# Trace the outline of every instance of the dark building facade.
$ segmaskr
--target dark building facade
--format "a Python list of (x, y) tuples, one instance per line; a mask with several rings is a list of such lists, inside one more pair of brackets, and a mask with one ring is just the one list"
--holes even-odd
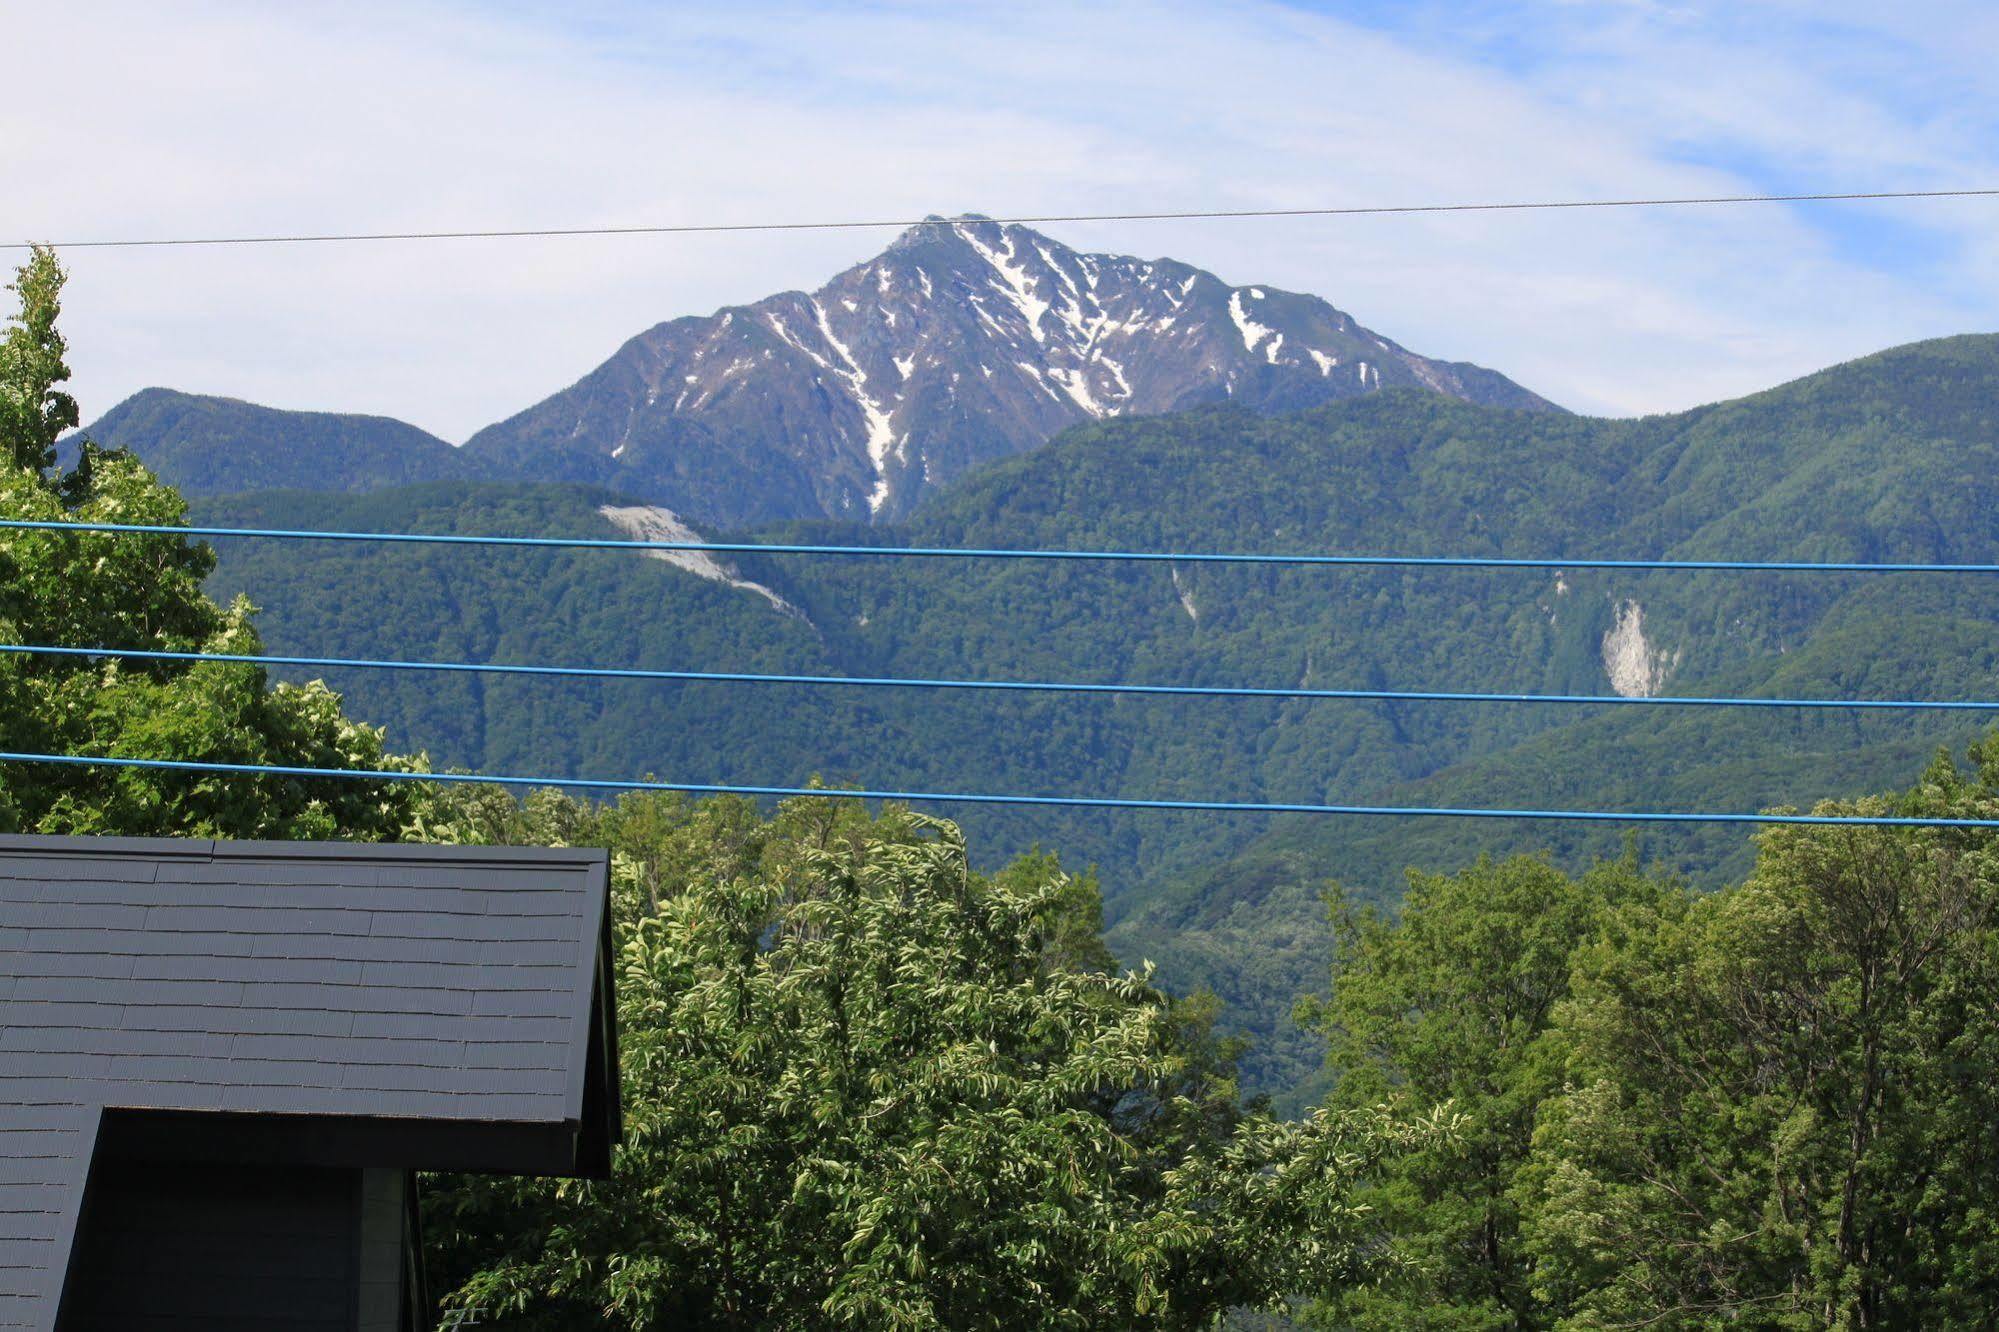
[(397, 1170), (314, 1167), (201, 1165), (117, 1159), (95, 1163), (87, 1211), (71, 1260), (69, 1291), (59, 1326), (79, 1332), (282, 1328), (308, 1332), (397, 1332), (423, 1326), (426, 1301), (405, 1212), (407, 1176)]
[(465, 1169), (530, 1174), (605, 1175), (620, 1129), (605, 854), (593, 851), (0, 837), (0, 1328), (66, 1332), (204, 1328), (410, 1332), (430, 1326), (417, 1229), (416, 1170)]

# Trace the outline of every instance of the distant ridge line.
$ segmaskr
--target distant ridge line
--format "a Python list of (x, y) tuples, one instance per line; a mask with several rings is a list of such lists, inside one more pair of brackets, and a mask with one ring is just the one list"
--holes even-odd
[(998, 225), (1195, 220), (1241, 220), (1485, 212), (1614, 209), (1755, 204), (1984, 198), (1999, 196), (1999, 187), (1933, 190), (1823, 192), (1569, 200), (1134, 212), (1024, 214), (997, 218), (978, 215), (908, 219), (859, 219), (810, 221), (627, 225), (617, 226), (125, 238), (60, 241), (0, 242), (0, 249), (19, 250), (44, 245), (57, 249), (207, 247), (259, 245), (713, 234), (890, 229), (982, 223)]

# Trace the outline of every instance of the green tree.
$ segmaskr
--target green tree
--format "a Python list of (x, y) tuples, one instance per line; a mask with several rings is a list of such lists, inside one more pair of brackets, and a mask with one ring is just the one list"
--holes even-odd
[(1344, 1291), (1319, 1311), (1322, 1321), (1343, 1328), (1499, 1329), (1540, 1327), (1546, 1320), (1531, 1291), (1531, 1260), (1520, 1239), (1515, 1179), (1528, 1158), (1537, 1105), (1560, 1088), (1561, 1069), (1543, 1041), (1557, 1003), (1567, 994), (1572, 952), (1604, 930), (1614, 904), (1653, 898), (1660, 889), (1626, 861), (1602, 863), (1578, 880), (1537, 859), (1516, 856), (1445, 876), (1413, 874), (1403, 910), (1392, 920), (1335, 892), (1331, 902), (1337, 944), (1331, 998), (1301, 1005), (1300, 1018), (1328, 1038), (1328, 1066), (1338, 1079), (1328, 1104), (1349, 1109), (1396, 1100), (1423, 1114), (1449, 1106), (1459, 1119), (1454, 1137), (1387, 1162), (1362, 1196), (1377, 1208), (1410, 1262), (1405, 1281)]
[(41, 474), (54, 466), (56, 440), (79, 423), (77, 404), (72, 396), (58, 388), (71, 377), (65, 358), (68, 345), (56, 326), (65, 276), (52, 250), (37, 246), (7, 289), (17, 294), (19, 308), (0, 340), (0, 457), (11, 460), (13, 467)]
[[(1555, 1040), (1563, 1047), (1565, 1091), (1545, 1106), (1525, 1187), (1537, 1291), (1568, 1327), (1829, 1328), (1992, 1326), (1999, 1317), (1999, 1024), (1999, 853), (1984, 830), (1790, 826), (1762, 833), (1755, 872), (1744, 885), (1707, 897), (1680, 895), (1626, 907), (1626, 927), (1579, 952), (1571, 996), (1559, 1006)], [(1823, 813), (1991, 819), (1999, 815), (1999, 742), (1975, 747), (1973, 775), (1942, 756), (1906, 794), (1819, 806)]]
[[(20, 752), (314, 767), (407, 768), (382, 752), (381, 733), (346, 719), (337, 697), (320, 684), (269, 687), (261, 669), (243, 664), (144, 663), (0, 653), (0, 748)], [(251, 653), (261, 650), (247, 601), (220, 608), (201, 589), (214, 561), (209, 548), (176, 535), (10, 529), (0, 532), (0, 642), (17, 645)], [(304, 837), (396, 835), (421, 795), (406, 784), (10, 763), (0, 766), (0, 829), (50, 832)], [(37, 248), (13, 285), (22, 305), (0, 340), (0, 516), (22, 520), (184, 525), (185, 505), (128, 454), (87, 449), (69, 474), (52, 473), (55, 438), (77, 419), (74, 401), (54, 387), (68, 378), (62, 337), (54, 327), (64, 275), (49, 251)]]
[[(971, 872), (955, 827), (896, 811), (871, 821), (857, 802), (797, 801), (765, 820), (742, 802), (672, 803), (633, 798), (603, 816), (616, 867), (626, 1141), (608, 1184), (460, 1181), (426, 1199), (442, 1276), (458, 1285), (454, 1302), (486, 1308), (525, 1328), (1105, 1328), (1206, 1326), (1223, 1309), (1363, 1278), (1381, 1265), (1381, 1236), (1352, 1189), (1385, 1152), (1428, 1131), (1390, 1125), (1371, 1110), (1322, 1114), (1303, 1124), (1217, 1111), (1199, 1051), (1172, 1005), (1142, 977), (1076, 961), (1080, 889), (1046, 856), (990, 878)], [(507, 813), (489, 806), (471, 825), (504, 829)]]

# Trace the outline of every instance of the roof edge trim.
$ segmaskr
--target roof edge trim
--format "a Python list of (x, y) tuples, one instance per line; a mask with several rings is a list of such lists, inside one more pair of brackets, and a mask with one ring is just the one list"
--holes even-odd
[[(612, 977), (615, 969), (612, 957), (610, 859), (608, 851), (595, 850), (591, 869), (593, 906), (581, 934), (582, 955), (576, 962), (587, 981), (578, 987), (577, 1005), (571, 1014), (573, 1022), (566, 1104), (569, 1118), (583, 1130), (593, 1042), (589, 1039), (601, 1005), (606, 1016), (607, 1048), (600, 1053), (602, 1059), (615, 1060), (615, 1002)], [(608, 1077), (607, 1095), (617, 1097), (616, 1077)]]
[(0, 834), (0, 852), (31, 851), (38, 855), (101, 858), (161, 857), (177, 859), (305, 859), (352, 858), (492, 864), (587, 866), (607, 859), (605, 851), (595, 848), (497, 846), (336, 840), (286, 841), (39, 834)]
[(70, 1283), (77, 1238), (80, 1233), (92, 1174), (105, 1118), (104, 1106), (95, 1104), (78, 1105), (80, 1144), (74, 1178), (69, 1183), (54, 1237), (55, 1247), (47, 1272), (48, 1287), (44, 1295), (44, 1317), (39, 1332), (55, 1332)]

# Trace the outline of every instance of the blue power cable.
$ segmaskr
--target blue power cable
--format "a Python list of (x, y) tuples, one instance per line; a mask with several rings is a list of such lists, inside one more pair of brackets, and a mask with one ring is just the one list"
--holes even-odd
[(1184, 812), (1421, 817), (1632, 823), (1760, 824), (1999, 829), (1999, 819), (1824, 815), (1785, 813), (1566, 810), (1208, 801), (755, 785), (368, 770), (0, 751), (0, 762), (11, 762), (264, 776), (391, 781), (417, 781), (550, 788), (572, 788), (613, 792), (660, 791), (689, 794), (870, 799), (914, 803), (948, 803)]
[(218, 653), (15, 644), (0, 644), (0, 654), (30, 655), (344, 669), (363, 669), (653, 681), (1157, 696), (1412, 702), (1435, 702), (1880, 710), (1999, 711), (1999, 700), (1948, 700), (1700, 697), (1380, 690), (1265, 686), (1217, 686), (1031, 681), (1003, 681), (916, 677), (868, 677), (513, 664)]
[(1999, 563), (1876, 563), (1829, 561), (1765, 561), (1443, 556), (1400, 556), (879, 546), (741, 542), (657, 541), (604, 538), (539, 537), (101, 523), (10, 519), (0, 521), (0, 528), (110, 534), (140, 534), (211, 538), (255, 538), (495, 547), (800, 555), (1304, 566), (1663, 571), (1710, 571), (1877, 574), (1894, 573), (1999, 574)]

